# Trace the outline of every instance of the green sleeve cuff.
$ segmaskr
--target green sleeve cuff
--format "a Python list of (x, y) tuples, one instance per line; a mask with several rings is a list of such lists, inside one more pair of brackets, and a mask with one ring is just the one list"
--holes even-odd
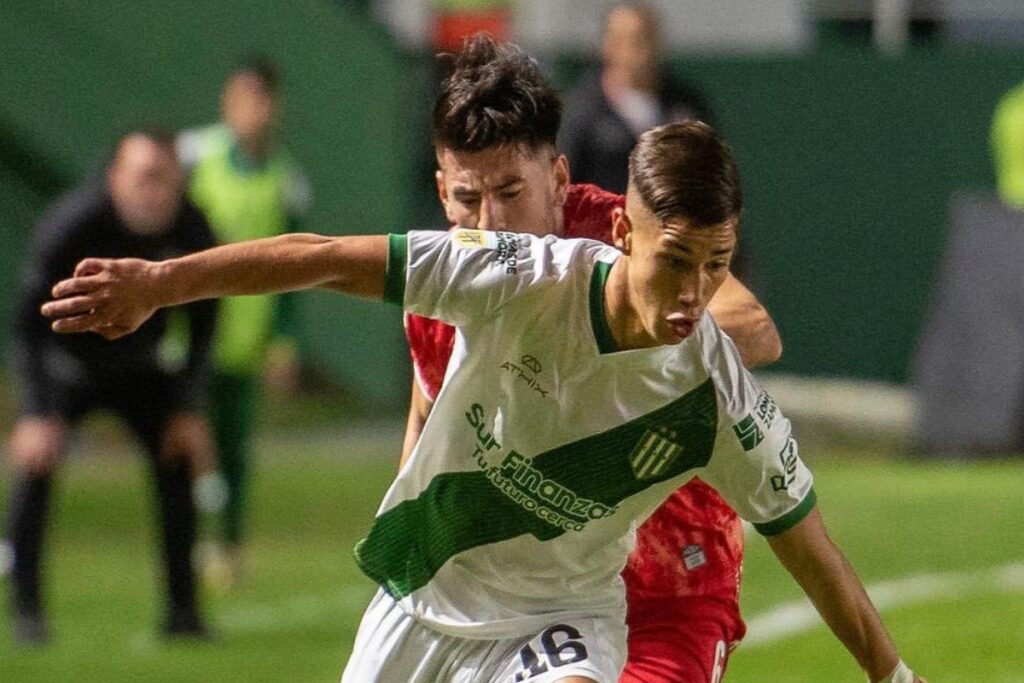
[(404, 302), (406, 279), (406, 271), (408, 248), (407, 235), (388, 234), (388, 254), (385, 278), (386, 278), (384, 296), (384, 301), (402, 306)]
[(772, 536), (777, 535), (786, 531), (794, 526), (804, 519), (814, 508), (817, 502), (817, 495), (812, 487), (801, 502), (789, 512), (778, 518), (769, 522), (760, 524), (754, 524), (755, 529), (761, 534), (765, 536)]

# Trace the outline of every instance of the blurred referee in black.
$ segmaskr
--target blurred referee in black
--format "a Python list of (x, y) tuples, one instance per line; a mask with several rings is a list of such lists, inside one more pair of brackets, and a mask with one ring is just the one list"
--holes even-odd
[(207, 425), (203, 416), (209, 348), (215, 322), (216, 303), (202, 302), (183, 308), (188, 321), (188, 353), (179, 367), (170, 369), (161, 352), (168, 317), (158, 315), (133, 335), (111, 343), (96, 335), (54, 335), (39, 310), (54, 283), (69, 275), (84, 256), (133, 257), (161, 260), (212, 246), (215, 241), (203, 215), (183, 198), (184, 175), (176, 157), (173, 137), (157, 131), (137, 130), (122, 137), (103, 178), (87, 182), (60, 199), (38, 221), (16, 309), (16, 374), (19, 381), (20, 414), (11, 436), (9, 455), (15, 480), (9, 501), (7, 534), (14, 554), (11, 581), (12, 636), (18, 645), (46, 644), (50, 636), (42, 599), (40, 568), (44, 533), (55, 471), (66, 449), (69, 430), (90, 410), (109, 409), (124, 419), (145, 448), (155, 481), (167, 591), (166, 616), (161, 626), (164, 636), (204, 637), (207, 632), (198, 610), (195, 579), (191, 562), (196, 526), (191, 477), (208, 467), (212, 452)]

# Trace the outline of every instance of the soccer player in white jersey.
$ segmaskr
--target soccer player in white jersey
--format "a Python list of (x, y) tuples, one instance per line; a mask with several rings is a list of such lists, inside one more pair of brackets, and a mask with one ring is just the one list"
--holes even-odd
[(596, 242), (485, 231), (413, 232), (406, 236), (331, 237), (296, 234), (225, 246), (170, 261), (85, 259), (42, 309), (58, 332), (93, 331), (112, 339), (132, 332), (158, 308), (204, 298), (321, 287), (402, 304), (407, 311), (445, 320), (458, 329), (448, 374), (414, 452), (387, 493), (370, 532), (355, 550), (358, 564), (381, 587), (364, 616), (343, 682), (608, 683), (617, 678), (625, 658), (624, 598), (619, 573), (630, 549), (632, 528), (685, 480), (697, 473), (760, 531), (871, 681), (920, 681), (903, 662), (851, 566), (828, 537), (815, 503), (811, 475), (800, 459), (787, 421), (743, 365), (731, 341), (703, 311), (728, 272), (742, 206), (738, 174), (729, 147), (705, 124), (684, 122), (644, 133), (631, 158), (626, 208), (617, 210), (612, 231), (618, 250)]

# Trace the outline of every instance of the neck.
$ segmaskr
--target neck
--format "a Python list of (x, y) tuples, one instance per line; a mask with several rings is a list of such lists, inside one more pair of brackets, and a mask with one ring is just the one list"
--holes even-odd
[(248, 140), (239, 138), (238, 141), (238, 148), (245, 161), (253, 165), (261, 165), (266, 159), (270, 147), (270, 143), (268, 139), (254, 140)]
[(606, 66), (601, 79), (605, 90), (610, 93), (625, 90), (634, 90), (649, 93), (654, 93), (656, 89), (656, 79), (654, 73), (635, 74), (632, 70), (622, 67)]
[(564, 207), (559, 205), (555, 207), (554, 218), (554, 227), (553, 234), (561, 239), (565, 236), (564, 225)]
[(626, 350), (650, 347), (655, 345), (645, 330), (630, 296), (629, 285), (629, 273), (630, 263), (627, 254), (618, 258), (613, 265), (605, 284), (604, 297), (605, 313), (607, 322), (616, 346), (620, 350)]

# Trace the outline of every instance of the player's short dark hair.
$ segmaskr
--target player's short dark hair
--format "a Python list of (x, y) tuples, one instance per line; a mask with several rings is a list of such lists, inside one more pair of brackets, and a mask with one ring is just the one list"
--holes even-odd
[(742, 213), (742, 193), (738, 168), (730, 148), (712, 128), (703, 122), (689, 121), (660, 126), (643, 133), (630, 155), (629, 164), (630, 182), (647, 208), (662, 221), (681, 219), (700, 227), (720, 224), (730, 220), (738, 221)]
[(561, 121), (562, 106), (557, 93), (548, 85), (537, 63), (514, 44), (497, 42), (486, 34), (479, 33), (467, 39), (460, 53), (439, 55), (439, 59), (451, 70), (443, 82), (432, 113), (432, 138), (435, 146), (460, 151), (476, 152), (507, 144), (520, 145), (532, 151), (547, 145), (554, 146)]
[(270, 95), (277, 95), (281, 80), (281, 67), (274, 61), (262, 54), (249, 54), (237, 61), (229, 76), (229, 80), (237, 75), (248, 74), (256, 77)]

